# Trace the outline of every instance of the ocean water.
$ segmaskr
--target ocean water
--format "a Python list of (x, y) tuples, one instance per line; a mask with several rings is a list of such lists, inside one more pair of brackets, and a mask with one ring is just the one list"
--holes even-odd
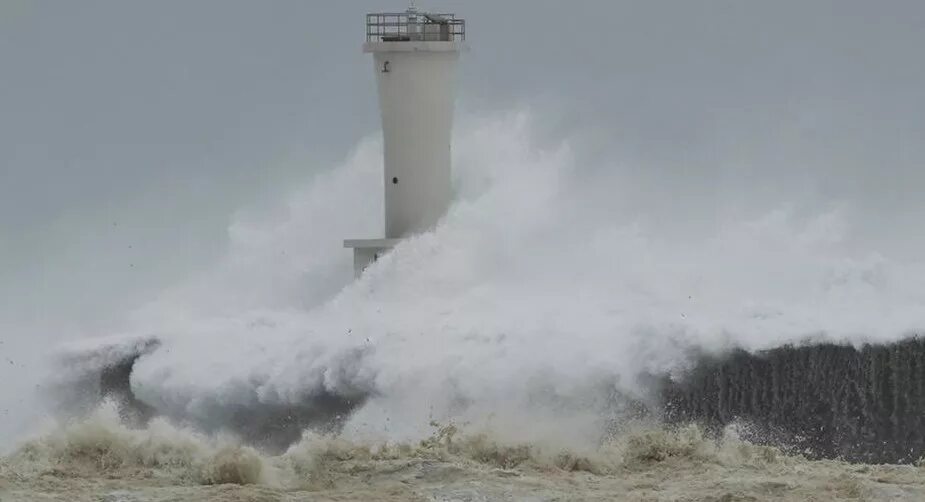
[[(57, 350), (57, 369), (44, 387), (58, 418), (19, 440), (0, 470), (1, 499), (138, 500), (298, 500), (303, 499), (556, 500), (624, 497), (628, 500), (748, 500), (921, 499), (923, 488), (919, 467), (849, 465), (835, 461), (811, 462), (791, 453), (742, 443), (732, 428), (722, 442), (707, 441), (695, 426), (672, 430), (634, 414), (632, 403), (650, 401), (644, 375), (683, 372), (694, 354), (736, 347), (755, 350), (806, 340), (891, 341), (917, 332), (925, 318), (925, 267), (887, 254), (895, 242), (856, 240), (858, 208), (839, 200), (786, 198), (761, 204), (739, 193), (693, 207), (644, 183), (625, 165), (585, 165), (569, 140), (549, 145), (535, 140), (533, 115), (517, 112), (462, 120), (454, 145), (455, 202), (436, 230), (404, 241), (355, 281), (342, 239), (381, 235), (381, 142), (376, 136), (363, 140), (342, 164), (319, 174), (270, 213), (240, 215), (229, 230), (231, 244), (224, 259), (131, 312), (123, 331), (71, 342)], [(240, 417), (261, 417), (263, 410), (312, 409), (333, 398), (352, 403), (334, 431), (308, 430), (286, 447), (268, 451), (241, 433)], [(97, 403), (95, 389), (103, 369), (139, 352), (130, 380), (132, 393), (161, 417), (139, 430), (121, 425), (112, 404)], [(898, 241), (913, 229), (897, 229)]]
[(452, 426), (434, 424), (432, 434), (416, 442), (357, 443), (346, 438), (308, 434), (281, 455), (265, 455), (228, 437), (207, 437), (156, 419), (146, 429), (134, 430), (123, 427), (114, 409), (105, 406), (84, 421), (61, 427), (27, 443), (0, 463), (0, 490), (5, 500), (146, 501), (195, 500), (234, 501), (363, 500), (789, 500), (921, 500), (925, 493), (922, 466), (854, 465), (836, 461), (811, 461), (781, 453), (778, 449), (741, 443), (731, 429), (721, 443), (706, 440), (695, 426), (671, 431), (640, 425), (589, 450), (559, 448), (543, 442), (515, 443), (501, 439), (488, 430), (467, 432)]

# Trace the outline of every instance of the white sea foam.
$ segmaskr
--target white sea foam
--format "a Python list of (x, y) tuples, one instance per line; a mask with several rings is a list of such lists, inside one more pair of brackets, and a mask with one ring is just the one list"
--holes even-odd
[[(735, 345), (753, 350), (818, 337), (856, 342), (899, 338), (921, 328), (925, 317), (925, 269), (919, 264), (894, 262), (871, 247), (846, 246), (852, 223), (836, 203), (817, 213), (782, 204), (754, 217), (724, 217), (696, 236), (676, 231), (688, 215), (685, 207), (677, 207), (675, 221), (659, 221), (640, 207), (627, 212), (623, 197), (636, 188), (623, 169), (580, 166), (568, 142), (541, 148), (533, 140), (529, 113), (515, 113), (499, 117), (470, 118), (456, 135), (455, 154), (456, 202), (437, 230), (405, 240), (354, 282), (349, 251), (341, 247), (342, 238), (378, 237), (381, 230), (381, 143), (375, 138), (363, 141), (344, 164), (315, 178), (274, 215), (240, 220), (231, 229), (232, 245), (224, 262), (167, 292), (133, 316), (138, 336), (154, 336), (161, 345), (138, 359), (131, 381), (135, 395), (164, 414), (218, 427), (232, 408), (305, 403), (322, 394), (368, 398), (346, 423), (346, 433), (369, 438), (419, 438), (430, 420), (485, 422), (519, 440), (556, 436), (566, 443), (596, 441), (620, 406), (614, 396), (638, 392), (637, 375), (671, 370), (684, 362), (688, 349), (713, 350)], [(77, 353), (95, 353), (86, 343)]]

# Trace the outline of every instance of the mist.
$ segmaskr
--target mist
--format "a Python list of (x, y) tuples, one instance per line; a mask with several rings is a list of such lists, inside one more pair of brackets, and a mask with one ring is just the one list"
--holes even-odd
[[(629, 391), (641, 360), (659, 370), (676, 363), (683, 347), (734, 344), (757, 348), (813, 335), (858, 340), (897, 338), (921, 327), (922, 169), (925, 104), (925, 70), (917, 62), (925, 11), (917, 2), (778, 2), (772, 5), (580, 2), (565, 11), (555, 2), (434, 2), (436, 9), (460, 12), (472, 28), (461, 74), (455, 158), (457, 201), (441, 228), (406, 243), (355, 284), (341, 238), (375, 233), (380, 223), (378, 121), (371, 70), (359, 48), (363, 13), (391, 7), (378, 2), (314, 5), (285, 1), (270, 7), (241, 2), (130, 4), (88, 1), (77, 5), (12, 1), (0, 6), (0, 58), (5, 83), (0, 88), (0, 305), (3, 437), (12, 437), (41, 410), (33, 399), (55, 346), (102, 335), (135, 333), (160, 335), (176, 348), (141, 362), (133, 382), (139, 394), (180, 415), (204, 417), (210, 400), (295, 400), (322, 388), (385, 395), (356, 420), (406, 411), (407, 423), (426, 421), (432, 404), (451, 415), (460, 395), (477, 403), (471, 414), (495, 410), (510, 397), (530, 395), (535, 377), (560, 383), (569, 398), (602, 379)], [(308, 361), (320, 372), (353, 367), (334, 381), (294, 370)], [(370, 356), (364, 339), (380, 340)], [(407, 385), (410, 380), (429, 382), (429, 389)]]

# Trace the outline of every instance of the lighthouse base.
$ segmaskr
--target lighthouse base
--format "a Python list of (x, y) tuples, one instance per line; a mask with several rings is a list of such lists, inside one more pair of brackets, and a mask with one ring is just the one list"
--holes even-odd
[(366, 268), (387, 252), (399, 242), (399, 239), (349, 239), (344, 241), (344, 247), (354, 249), (354, 268), (355, 274), (358, 278)]

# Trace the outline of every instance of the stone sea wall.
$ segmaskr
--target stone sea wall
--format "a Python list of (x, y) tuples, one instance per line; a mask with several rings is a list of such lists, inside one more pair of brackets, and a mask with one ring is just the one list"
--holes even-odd
[(663, 379), (661, 389), (664, 419), (671, 423), (699, 422), (715, 432), (735, 421), (750, 441), (783, 444), (812, 458), (836, 458), (865, 463), (913, 463), (925, 455), (925, 339), (911, 338), (894, 344), (855, 346), (832, 344), (786, 346), (754, 354), (738, 350), (720, 357), (705, 357), (687, 375), (675, 380)]

